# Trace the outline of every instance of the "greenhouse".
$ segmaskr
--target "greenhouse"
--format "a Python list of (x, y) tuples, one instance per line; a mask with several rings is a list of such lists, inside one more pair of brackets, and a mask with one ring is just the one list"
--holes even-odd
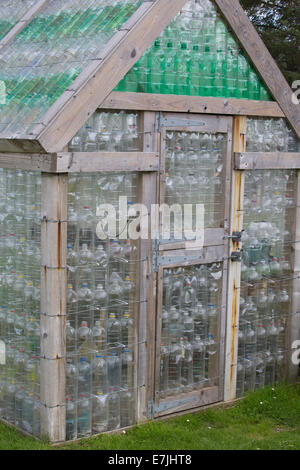
[(0, 0), (2, 14), (0, 25), (0, 419), (38, 438), (47, 437), (53, 442), (72, 440), (219, 403), (230, 403), (247, 392), (283, 381), (296, 382), (300, 368), (293, 360), (294, 345), (300, 338), (300, 108), (293, 99), (291, 89), (237, 0)]

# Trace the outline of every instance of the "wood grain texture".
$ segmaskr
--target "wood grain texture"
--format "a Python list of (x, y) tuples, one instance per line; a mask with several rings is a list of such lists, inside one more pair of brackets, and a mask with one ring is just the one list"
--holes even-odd
[(42, 408), (41, 419), (41, 435), (46, 436), (53, 442), (65, 440), (65, 392), (66, 370), (66, 302), (67, 278), (66, 262), (67, 240), (67, 207), (68, 179), (67, 175), (56, 175), (42, 173), (41, 228), (41, 351), (40, 392)]
[(198, 113), (202, 114), (241, 115), (268, 117), (284, 117), (285, 115), (276, 102), (239, 99), (187, 96), (123, 92), (112, 92), (104, 101), (101, 105), (101, 108), (105, 109), (146, 110), (152, 111), (181, 112)]
[(151, 152), (92, 152), (88, 153), (84, 152), (73, 153), (69, 152), (64, 152), (57, 154), (12, 154), (0, 153), (0, 168), (17, 169), (50, 173), (97, 172), (103, 171), (116, 172), (125, 172), (138, 171), (149, 172), (158, 171), (159, 167), (159, 157), (157, 153)]
[(249, 19), (246, 13), (241, 6), (238, 0), (212, 0), (222, 14), (252, 61), (259, 74), (260, 74), (266, 85), (284, 113), (292, 127), (300, 139), (300, 105), (293, 104), (292, 97), (293, 93), (275, 61)]
[(270, 153), (252, 152), (246, 152), (244, 153), (235, 153), (235, 169), (240, 170), (254, 170), (277, 169), (300, 169), (300, 153), (271, 152)]
[[(224, 388), (224, 401), (230, 401), (236, 398), (236, 394), (237, 361), (238, 353), (238, 341), (239, 319), (240, 297), (241, 271), (241, 263), (237, 262), (229, 261), (228, 266), (228, 285), (227, 308), (226, 336), (225, 343), (225, 365)], [(230, 233), (239, 232), (243, 229), (243, 205), (244, 183), (244, 176), (242, 171), (233, 171), (231, 197)], [(244, 152), (246, 148), (246, 117), (235, 117), (234, 124), (233, 149), (236, 152)], [(229, 249), (231, 253), (241, 250), (241, 243), (235, 242), (231, 239)]]
[(66, 101), (63, 94), (60, 99), (61, 104), (53, 116), (51, 108), (41, 124), (32, 131), (47, 152), (60, 151), (72, 138), (90, 116), (100, 105), (156, 38), (166, 27), (185, 4), (187, 0), (156, 0), (152, 2), (146, 2), (140, 9), (136, 16), (136, 21), (129, 31), (119, 31), (120, 39), (106, 56), (99, 51), (98, 58), (78, 78), (72, 86), (72, 90), (67, 90), (68, 95)]

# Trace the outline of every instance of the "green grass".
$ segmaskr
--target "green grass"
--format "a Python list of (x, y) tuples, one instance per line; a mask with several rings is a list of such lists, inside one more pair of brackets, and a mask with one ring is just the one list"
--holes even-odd
[[(65, 444), (54, 449), (85, 450), (197, 450), (236, 450), (240, 449), (247, 450), (300, 450), (300, 384), (293, 386), (280, 385), (274, 388), (268, 388), (251, 394), (231, 408), (224, 409), (218, 408), (204, 410), (198, 413), (178, 417), (162, 422), (150, 422), (144, 425), (137, 426), (123, 434), (105, 435), (84, 440), (74, 443)], [(38, 442), (33, 439), (25, 437), (10, 427), (0, 424), (0, 449), (45, 450), (53, 449), (47, 442)]]

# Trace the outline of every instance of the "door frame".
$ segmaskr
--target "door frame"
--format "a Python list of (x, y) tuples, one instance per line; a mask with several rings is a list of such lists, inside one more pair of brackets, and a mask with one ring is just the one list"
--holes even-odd
[[(155, 344), (154, 350), (155, 354), (153, 385), (153, 399), (148, 401), (148, 411), (150, 419), (202, 406), (224, 400), (225, 345), (226, 333), (226, 320), (228, 285), (228, 276), (231, 218), (231, 201), (233, 158), (232, 138), (233, 132), (233, 118), (229, 116), (210, 116), (198, 114), (156, 113), (156, 131), (160, 136), (160, 166), (158, 186), (158, 199), (160, 204), (164, 203), (165, 151), (165, 140), (167, 131), (206, 132), (223, 133), (227, 134), (227, 148), (225, 160), (224, 181), (224, 227), (205, 230), (203, 248), (197, 249), (197, 245), (192, 249), (191, 242), (179, 241), (153, 243), (157, 276), (156, 303), (155, 321), (156, 325)], [(175, 267), (207, 264), (221, 261), (223, 265), (223, 275), (221, 299), (220, 321), (218, 329), (219, 343), (218, 373), (219, 381), (218, 386), (209, 387), (165, 398), (160, 398), (159, 391), (160, 351), (162, 296), (163, 269)], [(160, 221), (160, 234), (162, 225)]]

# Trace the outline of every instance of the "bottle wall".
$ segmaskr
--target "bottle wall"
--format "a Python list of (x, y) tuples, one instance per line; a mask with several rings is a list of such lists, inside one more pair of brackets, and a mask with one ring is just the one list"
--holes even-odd
[(40, 434), (40, 399), (39, 395), (40, 381), (39, 375), (40, 357), (40, 204), (41, 178), (39, 173), (0, 169), (0, 329), (1, 353), (0, 362), (0, 417), (20, 428), (36, 436)]
[(289, 127), (286, 119), (270, 118), (271, 119), (261, 118), (247, 118), (247, 129), (246, 150), (249, 152), (300, 152), (300, 142), (293, 130)]
[(96, 111), (75, 136), (69, 144), (69, 150), (73, 152), (91, 152), (104, 151), (119, 152), (142, 151), (142, 144), (141, 121), (138, 113), (127, 112), (123, 111), (109, 112), (102, 112)]
[(287, 345), (287, 327), (290, 316), (294, 314), (291, 309), (292, 283), (291, 258), (293, 243), (293, 236), (292, 231), (295, 203), (295, 171), (274, 170), (270, 171), (246, 171), (245, 182), (243, 252), (240, 317), (238, 360), (237, 389), (238, 397), (245, 392), (271, 384), (284, 379), (285, 367), (291, 345)]
[[(202, 204), (205, 210), (204, 217), (204, 226), (207, 228), (218, 228), (224, 226), (224, 199), (223, 195), (224, 185), (224, 175), (227, 147), (227, 138), (226, 134), (219, 134), (191, 132), (166, 131), (165, 166), (165, 183), (164, 181), (165, 195), (164, 202), (169, 205), (178, 204), (183, 208), (184, 204)], [(188, 229), (195, 230), (195, 213), (188, 226), (186, 218), (186, 224)], [(175, 222), (171, 229), (171, 236), (177, 239), (179, 234), (175, 237), (176, 226)], [(184, 226), (184, 218), (181, 221)]]
[(8, 135), (15, 134), (27, 134), (36, 124), (41, 122), (42, 117), (85, 68), (97, 57), (102, 47), (108, 42), (121, 26), (138, 8), (145, 0), (49, 0), (46, 4), (27, 26), (6, 46), (0, 51), (0, 81), (6, 92), (6, 99), (1, 108), (0, 132)]
[[(103, 173), (101, 174), (76, 174), (69, 177), (68, 224), (68, 253), (67, 332), (67, 381), (66, 400), (67, 420), (66, 424), (67, 440), (128, 426), (135, 423), (136, 415), (136, 384), (135, 380), (137, 339), (136, 332), (136, 318), (139, 307), (137, 292), (137, 284), (139, 264), (137, 245), (126, 237), (126, 230), (130, 219), (121, 220), (118, 205), (120, 196), (128, 196), (128, 210), (137, 200), (138, 176), (132, 173), (116, 174)], [(113, 205), (117, 210), (118, 229), (115, 239), (101, 240), (96, 236), (96, 227), (101, 218), (102, 213), (97, 212), (97, 207), (104, 203)]]
[(1, 4), (0, 32), (0, 40), (4, 38), (4, 37), (12, 28), (25, 14), (35, 3), (35, 0), (8, 0)]
[(199, 96), (222, 97), (273, 101), (271, 97), (258, 75), (217, 12), (212, 2), (208, 0), (190, 0), (176, 17), (124, 78), (117, 87), (117, 91)]
[(222, 274), (223, 263), (215, 263), (208, 265), (198, 265), (186, 268), (182, 267), (164, 270), (163, 285), (163, 305), (161, 317), (160, 375), (160, 394), (161, 398), (191, 391), (218, 384), (219, 338), (219, 331), (221, 304)]

